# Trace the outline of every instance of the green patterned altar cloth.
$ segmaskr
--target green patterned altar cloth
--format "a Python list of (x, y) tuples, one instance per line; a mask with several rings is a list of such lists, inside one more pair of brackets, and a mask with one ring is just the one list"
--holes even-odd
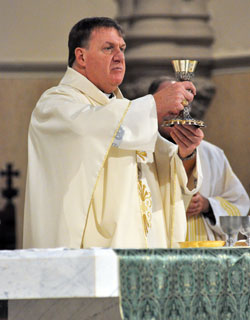
[(126, 320), (197, 320), (229, 320), (250, 320), (250, 249), (245, 247), (238, 248), (195, 248), (179, 249), (115, 250), (119, 256), (120, 274), (120, 298), (122, 317)]

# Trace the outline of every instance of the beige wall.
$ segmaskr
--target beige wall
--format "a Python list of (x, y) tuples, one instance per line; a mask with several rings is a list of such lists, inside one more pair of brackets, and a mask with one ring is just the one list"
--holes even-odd
[[(13, 163), (15, 169), (19, 170), (22, 175), (18, 178), (14, 178), (14, 186), (19, 189), (19, 195), (15, 200), (17, 211), (17, 233), (18, 243), (21, 244), (22, 230), (23, 206), (24, 198), (27, 157), (27, 135), (30, 116), (36, 102), (44, 90), (54, 85), (58, 82), (56, 79), (21, 79), (23, 78), (14, 79), (0, 79), (0, 88), (1, 106), (0, 111), (1, 127), (0, 144), (1, 148), (0, 159), (0, 169), (4, 168), (7, 162)], [(1, 187), (4, 187), (4, 182), (1, 178)], [(1, 206), (3, 206), (3, 201)]]
[(208, 6), (211, 17), (210, 21), (213, 28), (215, 32), (215, 39), (213, 47), (213, 51), (214, 57), (219, 57), (248, 56), (249, 58), (250, 52), (249, 30), (250, 4), (250, 0), (208, 0)]
[[(10, 161), (21, 171), (21, 178), (14, 178), (14, 185), (20, 189), (20, 195), (15, 201), (17, 206), (18, 234), (18, 246), (21, 246), (23, 209), (27, 156), (27, 135), (29, 119), (36, 102), (43, 91), (56, 84), (63, 73), (47, 72), (46, 69), (48, 65), (59, 64), (64, 68), (67, 60), (67, 39), (68, 33), (73, 24), (83, 17), (97, 15), (115, 17), (117, 8), (114, 0), (45, 0), (41, 1), (31, 0), (0, 0), (0, 41), (1, 45), (0, 56), (0, 115), (1, 123), (0, 146), (0, 169), (4, 168), (6, 163)], [(249, 96), (250, 70), (244, 69), (244, 73), (240, 70), (234, 70), (224, 73), (215, 73), (213, 77), (217, 87), (217, 93), (205, 120), (208, 126), (205, 130), (207, 139), (223, 148), (231, 163), (234, 170), (244, 184), (250, 194), (249, 180), (250, 181), (248, 165), (250, 156), (249, 144), (247, 140), (249, 133), (248, 125), (249, 113)], [(249, 27), (249, 16), (250, 2), (246, 0), (210, 0), (209, 7), (213, 16), (212, 21), (215, 25), (218, 36), (214, 46), (214, 57), (224, 57), (232, 55), (250, 55), (250, 43), (245, 40)], [(44, 72), (18, 72), (18, 66), (44, 64)], [(0, 210), (4, 202), (0, 197)], [(5, 183), (0, 179), (0, 188)], [(17, 66), (14, 73), (11, 66)], [(239, 3), (236, 11), (235, 2)], [(231, 20), (237, 27), (232, 27)]]
[(250, 132), (249, 127), (250, 111), (249, 113), (250, 97), (249, 91), (250, 79), (250, 72), (241, 73), (214, 75), (213, 80), (216, 86), (217, 92), (209, 109), (209, 110), (204, 119), (207, 126), (204, 130), (206, 139), (222, 148), (227, 156), (234, 171), (245, 187), (250, 196), (250, 174), (249, 165), (250, 151), (249, 134)]
[[(234, 0), (208, 0), (208, 6), (211, 16), (211, 24), (214, 30), (215, 36), (215, 40), (213, 46), (213, 57), (218, 69), (213, 72), (213, 80), (216, 86), (217, 92), (207, 113), (205, 119), (208, 127), (204, 130), (206, 139), (221, 147), (227, 156), (234, 171), (237, 175), (250, 195), (250, 172), (249, 167), (250, 151), (249, 136), (250, 132), (249, 127), (250, 111), (249, 113), (250, 95), (250, 69), (249, 65), (250, 57), (250, 49), (249, 32), (250, 22), (249, 18), (250, 14), (250, 2), (245, 0), (236, 1)], [(223, 65), (220, 69), (220, 63), (230, 58), (235, 59), (235, 67), (233, 62), (226, 69)], [(243, 60), (245, 63), (238, 63)]]
[[(74, 23), (84, 17), (93, 15), (115, 17), (117, 12), (117, 4), (116, 0), (47, 0), (40, 1), (36, 0), (0, 0), (0, 41), (1, 45), (0, 56), (0, 63), (5, 62), (65, 62), (67, 58), (66, 40), (70, 29)], [(250, 55), (250, 49), (249, 32), (250, 0), (201, 0), (207, 1), (209, 11), (211, 15), (211, 24), (215, 31), (214, 54), (215, 57), (221, 57), (237, 55)]]
[(0, 62), (11, 62), (15, 63), (20, 62), (42, 62), (55, 63), (67, 61), (67, 39), (70, 28), (79, 20), (88, 16), (107, 16), (114, 17), (116, 10), (116, 2), (112, 0), (45, 0), (41, 1), (37, 0), (0, 0), (0, 21), (1, 26), (0, 31), (0, 41), (1, 45), (0, 56)]

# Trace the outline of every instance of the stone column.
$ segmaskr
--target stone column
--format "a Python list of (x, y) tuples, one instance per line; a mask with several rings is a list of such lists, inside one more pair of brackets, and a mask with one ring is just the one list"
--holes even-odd
[(122, 88), (123, 93), (127, 98), (132, 99), (147, 94), (148, 87), (154, 79), (164, 75), (174, 76), (171, 61), (173, 59), (190, 59), (199, 61), (196, 71), (195, 77), (193, 81), (198, 89), (198, 93), (192, 105), (192, 116), (202, 119), (205, 111), (215, 91), (215, 88), (210, 79), (210, 75), (212, 63), (212, 57), (211, 46), (213, 42), (213, 32), (209, 22), (209, 14), (207, 8), (207, 0), (128, 0), (129, 6), (125, 7), (124, 1), (117, 0), (119, 9), (117, 19), (125, 26), (126, 40), (128, 47), (126, 53), (127, 71)]
[(134, 2), (136, 1), (132, 0), (125, 0), (127, 1), (121, 0), (116, 0), (118, 4), (119, 15), (118, 19), (120, 24), (123, 28), (125, 32), (129, 29), (131, 17), (132, 17), (135, 4)]

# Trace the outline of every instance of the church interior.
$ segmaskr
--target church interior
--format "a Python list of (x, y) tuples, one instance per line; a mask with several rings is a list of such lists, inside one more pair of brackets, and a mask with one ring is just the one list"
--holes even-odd
[[(249, 31), (250, 2), (243, 0), (111, 0), (52, 0), (35, 1), (31, 0), (14, 0), (8, 1), (0, 0), (1, 8), (0, 13), (1, 22), (0, 35), (1, 46), (0, 55), (0, 112), (1, 124), (0, 147), (0, 187), (1, 191), (0, 204), (0, 211), (11, 203), (10, 213), (15, 221), (14, 245), (17, 250), (22, 248), (23, 215), (27, 166), (27, 141), (30, 118), (37, 101), (45, 90), (58, 84), (67, 67), (67, 41), (68, 33), (73, 24), (84, 17), (105, 16), (116, 19), (125, 30), (127, 47), (126, 54), (126, 75), (121, 88), (125, 97), (132, 99), (145, 95), (152, 80), (157, 77), (167, 75), (175, 76), (170, 60), (177, 59), (192, 59), (198, 61), (194, 81), (198, 89), (197, 101), (192, 102), (197, 109), (197, 117), (201, 118), (206, 125), (203, 129), (206, 140), (220, 147), (227, 157), (233, 170), (250, 196), (250, 180), (249, 161), (250, 157), (249, 138), (250, 70), (250, 50)], [(118, 302), (110, 302), (106, 297), (106, 311)], [(216, 277), (216, 266), (212, 264), (210, 272)], [(97, 273), (104, 267), (100, 262), (100, 266), (93, 265)], [(112, 319), (102, 317), (99, 309), (95, 319)], [(142, 319), (168, 319), (168, 314), (163, 318), (146, 318), (146, 313)], [(74, 308), (79, 308), (79, 300), (74, 300)], [(15, 313), (9, 318), (21, 320)], [(70, 319), (81, 319), (78, 313)], [(89, 297), (85, 305), (93, 305)], [(72, 258), (77, 267), (77, 255)], [(65, 301), (61, 300), (61, 308), (65, 308)], [(183, 319), (180, 315), (170, 319)], [(36, 265), (30, 266), (34, 273)], [(59, 319), (55, 315), (49, 314), (54, 319)], [(190, 293), (185, 286), (187, 297)], [(87, 258), (92, 261), (91, 253)], [(240, 290), (234, 282), (236, 290)], [(53, 305), (52, 297), (49, 305)], [(86, 261), (86, 267), (91, 263)], [(180, 305), (173, 304), (178, 309)], [(37, 310), (43, 307), (35, 306)], [(110, 252), (110, 259), (114, 258)]]

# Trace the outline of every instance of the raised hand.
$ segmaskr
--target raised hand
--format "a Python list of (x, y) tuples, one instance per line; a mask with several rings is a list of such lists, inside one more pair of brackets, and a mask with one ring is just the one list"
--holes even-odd
[(186, 81), (182, 81), (184, 82), (179, 82), (171, 83), (165, 88), (157, 92), (153, 95), (156, 102), (156, 105), (158, 117), (158, 122), (161, 124), (164, 118), (173, 115), (178, 115), (181, 110), (185, 107), (183, 106), (192, 101), (196, 93), (196, 89), (192, 82)]
[(186, 125), (175, 125), (172, 129), (170, 133), (171, 137), (175, 141), (179, 148), (178, 152), (181, 157), (184, 158), (190, 155), (198, 146), (201, 142), (204, 137), (204, 134), (202, 130), (194, 126)]

